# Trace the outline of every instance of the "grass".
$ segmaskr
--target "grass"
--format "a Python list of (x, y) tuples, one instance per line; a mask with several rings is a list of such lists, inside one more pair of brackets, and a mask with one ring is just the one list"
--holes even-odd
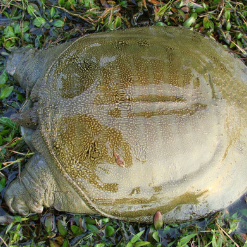
[[(0, 104), (1, 108), (0, 127), (0, 157), (1, 161), (0, 172), (0, 190), (3, 195), (6, 186), (16, 175), (20, 174), (21, 167), (32, 154), (21, 137), (18, 126), (9, 119), (10, 114), (18, 110), (25, 99), (25, 93), (4, 70), (5, 63), (7, 54), (15, 47), (27, 47), (46, 48), (78, 37), (85, 33), (88, 33), (147, 25), (181, 25), (195, 30), (211, 37), (229, 48), (247, 64), (247, 8), (246, 1), (228, 1), (218, 0), (192, 1), (188, 0), (180, 1), (171, 0), (167, 1), (149, 0), (108, 0), (61, 0), (57, 1), (0, 0)], [(58, 212), (53, 209), (47, 209), (41, 214), (32, 214), (27, 217), (15, 216), (13, 221), (7, 216), (8, 210), (2, 199), (2, 206), (1, 210), (0, 241), (1, 246), (94, 246), (98, 247), (107, 246), (125, 246), (129, 247), (152, 246), (247, 246), (246, 240), (247, 228), (247, 210), (244, 205), (241, 209), (221, 212), (204, 219), (193, 222), (165, 225), (157, 231), (153, 225), (135, 224), (119, 221), (99, 216), (75, 215)]]

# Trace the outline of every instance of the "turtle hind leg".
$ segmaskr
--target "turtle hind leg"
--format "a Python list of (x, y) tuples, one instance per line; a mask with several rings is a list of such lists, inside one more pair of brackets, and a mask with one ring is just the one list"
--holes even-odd
[(7, 189), (4, 195), (5, 200), (10, 209), (14, 213), (18, 213), (22, 215), (26, 215), (30, 212), (40, 213), (43, 211), (43, 207), (49, 207), (54, 206), (58, 210), (79, 213), (96, 213), (89, 208), (61, 174), (57, 172), (55, 177), (51, 172), (50, 168), (43, 157), (38, 152), (29, 160), (21, 174), (21, 179), (18, 178), (13, 181)]
[(43, 206), (46, 205), (52, 204), (51, 191), (53, 189), (54, 183), (50, 182), (49, 169), (44, 161), (38, 153), (30, 159), (25, 168), (21, 174), (21, 178), (18, 178), (13, 181), (7, 189), (5, 193), (4, 198), (11, 211), (14, 213), (19, 213), (22, 215), (26, 215), (30, 211), (40, 213), (43, 211)]

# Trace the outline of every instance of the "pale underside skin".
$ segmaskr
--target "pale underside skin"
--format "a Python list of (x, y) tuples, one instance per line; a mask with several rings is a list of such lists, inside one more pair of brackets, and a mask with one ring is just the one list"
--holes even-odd
[[(226, 51), (222, 46), (211, 40), (186, 29), (175, 27), (146, 27), (142, 28), (90, 35), (80, 38), (65, 49), (33, 87), (31, 94), (31, 99), (37, 107), (38, 125), (37, 129), (28, 133), (26, 139), (44, 158), (52, 174), (54, 180), (52, 189), (46, 184), (47, 189), (52, 191), (59, 187), (77, 198), (70, 206), (65, 197), (58, 202), (46, 199), (45, 206), (54, 206), (60, 210), (84, 213), (98, 213), (115, 218), (133, 221), (151, 222), (156, 211), (160, 210), (166, 222), (198, 218), (227, 206), (243, 194), (247, 187), (247, 143), (247, 101), (247, 70), (245, 65)], [(13, 189), (7, 190), (7, 199), (12, 198)], [(29, 130), (23, 127), (24, 132)]]

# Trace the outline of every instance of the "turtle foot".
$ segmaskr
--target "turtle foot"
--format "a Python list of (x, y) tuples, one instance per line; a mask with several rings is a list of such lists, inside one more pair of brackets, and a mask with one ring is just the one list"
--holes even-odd
[(21, 179), (18, 178), (13, 181), (7, 189), (5, 193), (4, 198), (11, 211), (11, 212), (26, 215), (30, 212), (39, 213), (43, 212), (43, 207), (50, 207), (52, 206), (59, 211), (64, 211), (76, 213), (96, 213), (96, 211), (92, 210), (72, 187), (62, 174), (57, 172), (54, 176), (43, 157), (39, 154), (35, 154), (27, 164), (21, 174)]
[(52, 205), (54, 200), (53, 201), (51, 190), (53, 190), (54, 184), (52, 181), (52, 176), (50, 171), (47, 165), (42, 156), (36, 153), (32, 158), (26, 165), (25, 169), (21, 172), (21, 177), (14, 180), (7, 189), (5, 193), (4, 198), (6, 202), (9, 207), (11, 212), (16, 213), (23, 215), (27, 215), (29, 212), (40, 213), (43, 211), (43, 207), (46, 206), (48, 207)]
[(4, 197), (6, 202), (9, 207), (10, 211), (13, 213), (18, 213), (22, 215), (26, 215), (30, 213), (31, 212), (38, 213), (42, 213), (43, 209), (41, 202), (37, 201), (35, 201), (32, 197), (27, 191), (20, 180), (16, 179), (11, 185), (6, 192)]

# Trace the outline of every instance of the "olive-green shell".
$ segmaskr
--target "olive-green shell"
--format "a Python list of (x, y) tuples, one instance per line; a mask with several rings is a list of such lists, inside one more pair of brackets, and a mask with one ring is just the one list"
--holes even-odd
[(160, 210), (167, 220), (182, 220), (199, 217), (228, 205), (245, 191), (247, 184), (247, 99), (247, 70), (245, 65), (226, 51), (222, 46), (213, 41), (187, 29), (175, 27), (146, 27), (88, 35), (77, 40), (58, 57), (47, 73), (41, 86), (38, 102), (39, 126), (44, 143), (56, 165), (91, 207), (103, 214), (122, 219), (149, 221), (156, 211)]

